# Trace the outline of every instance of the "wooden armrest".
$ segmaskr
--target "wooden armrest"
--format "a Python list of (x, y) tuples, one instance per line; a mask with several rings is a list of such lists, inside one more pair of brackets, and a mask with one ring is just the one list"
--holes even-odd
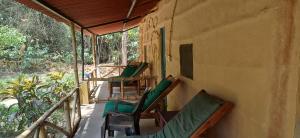
[(108, 67), (121, 68), (125, 68), (127, 66), (117, 65), (99, 65), (96, 67)]

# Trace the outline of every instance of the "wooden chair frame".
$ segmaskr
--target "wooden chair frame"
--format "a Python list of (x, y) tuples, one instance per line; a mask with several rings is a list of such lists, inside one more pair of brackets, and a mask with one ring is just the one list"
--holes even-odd
[[(144, 78), (139, 76), (149, 67), (149, 64), (148, 64), (146, 65), (142, 68), (139, 71), (136, 75), (132, 77), (122, 78), (111, 78), (111, 79), (108, 83), (109, 98), (111, 98), (113, 93), (113, 87), (120, 87), (121, 98), (124, 99), (125, 99), (124, 96), (125, 96), (124, 93), (124, 87), (128, 87), (132, 86), (136, 87), (137, 93), (139, 95), (140, 95), (140, 91), (141, 87), (140, 84), (140, 80), (141, 80)], [(109, 82), (111, 81), (115, 81), (113, 80), (118, 81), (120, 81), (120, 85), (116, 86), (113, 85), (114, 82)], [(125, 81), (129, 81), (129, 84), (127, 85), (125, 85)]]
[[(168, 94), (180, 83), (180, 79), (172, 76), (173, 75), (169, 75), (166, 79), (171, 80), (172, 82), (168, 87), (168, 88), (164, 90), (154, 102), (152, 102), (152, 103), (148, 108), (143, 111), (141, 115), (142, 115), (142, 118), (155, 118), (157, 122), (158, 121), (158, 117), (159, 118), (155, 112), (162, 109), (160, 108), (163, 101)], [(154, 112), (152, 112), (153, 110)]]
[[(113, 112), (109, 112), (106, 114), (105, 121), (102, 126), (101, 129), (101, 138), (105, 138), (106, 133), (106, 130), (108, 130), (109, 136), (113, 136), (113, 132), (114, 130), (119, 131), (125, 131), (130, 130), (130, 135), (133, 134), (141, 135), (140, 134), (140, 129), (139, 125), (142, 109), (144, 105), (146, 99), (150, 91), (151, 90), (146, 90), (146, 91), (137, 105), (137, 106), (134, 112), (132, 113), (127, 113)], [(111, 125), (110, 122), (114, 120), (116, 121), (117, 120), (121, 123), (122, 121), (123, 120), (118, 120), (120, 117), (126, 118), (127, 119), (123, 125), (115, 124)]]
[(190, 137), (191, 138), (198, 138), (204, 135), (207, 130), (212, 127), (216, 125), (215, 124), (223, 118), (227, 113), (231, 111), (233, 107), (233, 103), (226, 101), (218, 108), (218, 110), (211, 115), (204, 123), (200, 126), (199, 127)]

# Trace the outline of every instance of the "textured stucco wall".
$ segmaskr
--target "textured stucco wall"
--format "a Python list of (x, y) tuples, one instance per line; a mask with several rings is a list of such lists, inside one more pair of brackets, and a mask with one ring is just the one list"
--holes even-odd
[[(182, 0), (178, 0), (174, 15), (173, 28), (171, 31), (173, 11), (176, 0), (161, 0), (158, 6), (158, 10), (146, 17), (141, 25), (141, 52), (146, 55), (145, 59), (152, 64), (151, 72), (153, 75), (160, 76), (160, 60), (159, 27), (166, 27), (167, 47), (167, 56), (170, 56), (167, 61), (167, 74), (180, 76), (179, 58), (179, 44), (193, 43), (194, 80), (180, 77), (183, 81), (168, 97), (168, 110), (180, 109), (187, 102), (201, 89), (205, 89), (209, 92), (231, 101), (235, 103), (235, 108), (230, 114), (215, 127), (211, 130), (210, 137), (225, 138), (290, 138), (294, 137), (294, 131), (296, 116), (296, 103), (298, 89), (299, 69), (299, 53), (300, 37), (299, 14), (300, 7), (298, 1), (294, 0)], [(171, 44), (169, 40), (171, 35)]]

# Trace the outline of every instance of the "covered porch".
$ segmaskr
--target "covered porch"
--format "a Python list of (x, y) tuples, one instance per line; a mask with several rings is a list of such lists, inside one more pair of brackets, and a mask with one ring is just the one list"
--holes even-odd
[[(102, 113), (106, 102), (115, 98), (117, 99), (137, 101), (141, 98), (142, 93), (136, 96), (136, 89), (127, 89), (124, 95), (124, 80), (120, 80), (120, 88), (113, 88), (114, 94), (110, 96), (107, 82), (112, 80), (100, 78), (99, 70), (97, 52), (97, 37), (104, 34), (121, 31), (125, 31), (138, 25), (140, 30), (139, 57), (139, 62), (147, 62), (152, 66), (137, 79), (146, 80), (137, 90), (141, 90), (146, 87), (155, 87), (158, 82), (170, 74), (179, 78), (182, 82), (167, 96), (166, 109), (170, 111), (179, 111), (196, 96), (201, 89), (207, 90), (211, 94), (234, 103), (234, 109), (206, 132), (204, 137), (219, 138), (299, 138), (300, 107), (299, 96), (300, 89), (299, 76), (300, 60), (299, 56), (300, 48), (300, 4), (299, 0), (277, 0), (273, 1), (263, 0), (234, 0), (230, 1), (222, 0), (120, 0), (109, 1), (101, 0), (75, 1), (62, 0), (58, 1), (50, 0), (17, 0), (29, 7), (42, 12), (58, 20), (70, 25), (73, 37), (74, 69), (76, 84), (76, 88), (46, 113), (23, 133), (18, 137), (47, 137), (48, 133), (45, 128), (50, 127), (68, 137), (100, 137), (100, 130), (103, 123)], [(82, 66), (82, 76), (78, 76), (78, 69), (75, 30), (81, 30), (81, 35), (88, 34), (93, 36), (93, 53), (94, 69), (89, 72), (88, 78), (84, 77), (85, 66)], [(63, 109), (65, 114), (65, 121), (67, 125), (58, 127), (46, 119), (57, 109)], [(142, 135), (162, 130), (155, 126), (154, 120), (147, 119), (140, 122)]]

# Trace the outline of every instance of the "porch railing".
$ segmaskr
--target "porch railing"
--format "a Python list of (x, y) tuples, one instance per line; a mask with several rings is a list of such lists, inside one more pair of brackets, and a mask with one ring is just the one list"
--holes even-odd
[[(98, 86), (96, 78), (98, 78), (99, 75), (99, 78), (105, 78), (107, 77), (114, 72), (118, 71), (118, 75), (120, 75), (122, 70), (127, 66), (115, 65), (98, 65), (98, 66), (92, 69), (91, 71), (87, 72), (88, 80), (87, 78), (88, 84), (89, 97), (94, 97), (91, 95), (95, 94), (95, 89), (97, 89), (97, 85)], [(102, 74), (101, 71), (102, 68), (111, 68), (111, 70), (107, 72)], [(99, 72), (99, 74), (96, 73)]]
[[(76, 131), (77, 128), (81, 118), (80, 104), (79, 95), (79, 88), (75, 88), (57, 103), (54, 105), (47, 111), (35, 122), (33, 124), (17, 137), (18, 138), (25, 138), (29, 137), (40, 138), (45, 138), (50, 135), (52, 134), (46, 130), (51, 129), (55, 131), (55, 132), (59, 132), (68, 137), (72, 137)], [(55, 112), (61, 110), (63, 110), (63, 121), (58, 124), (53, 123), (49, 117)]]

